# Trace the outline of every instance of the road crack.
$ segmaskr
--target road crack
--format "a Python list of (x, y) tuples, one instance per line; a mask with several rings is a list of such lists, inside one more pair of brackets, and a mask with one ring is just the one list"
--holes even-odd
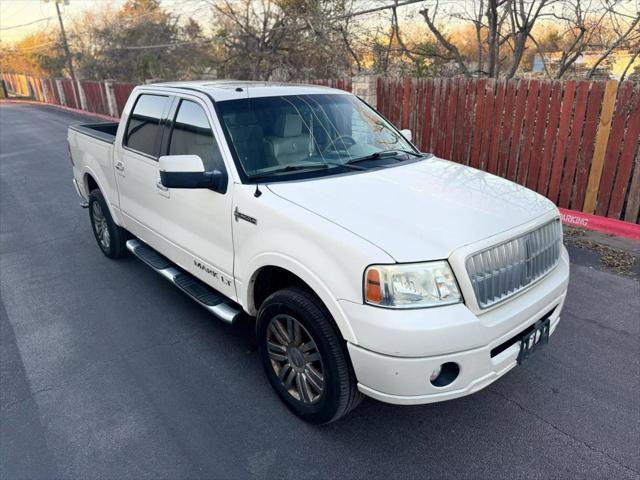
[(491, 388), (487, 388), (486, 390), (514, 405), (524, 412), (536, 418), (545, 424), (549, 426), (559, 433), (580, 444), (589, 450), (604, 456), (616, 465), (636, 475), (640, 475), (639, 471), (621, 462), (607, 452), (596, 447), (578, 438), (549, 421), (535, 412), (525, 407), (517, 401)]

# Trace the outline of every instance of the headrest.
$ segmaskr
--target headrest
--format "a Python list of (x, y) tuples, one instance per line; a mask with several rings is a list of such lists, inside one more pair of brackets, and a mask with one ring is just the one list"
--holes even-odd
[(254, 111), (250, 110), (243, 110), (245, 111), (234, 112), (229, 115), (224, 117), (226, 123), (231, 126), (235, 126), (250, 125), (258, 123), (257, 117)]
[(274, 127), (274, 132), (276, 136), (284, 138), (300, 136), (302, 133), (302, 118), (298, 114), (292, 113), (288, 113), (279, 116), (276, 121)]

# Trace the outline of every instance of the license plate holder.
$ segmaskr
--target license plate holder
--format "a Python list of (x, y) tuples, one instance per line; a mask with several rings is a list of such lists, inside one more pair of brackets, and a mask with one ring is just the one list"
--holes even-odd
[(527, 333), (521, 338), (520, 345), (520, 350), (517, 359), (518, 364), (520, 364), (533, 354), (539, 347), (548, 343), (550, 328), (550, 318), (548, 318), (535, 323), (533, 330)]

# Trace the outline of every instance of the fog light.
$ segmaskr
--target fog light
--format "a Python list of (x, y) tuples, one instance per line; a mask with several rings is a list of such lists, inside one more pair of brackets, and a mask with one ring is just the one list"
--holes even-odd
[(450, 385), (458, 376), (460, 372), (460, 368), (458, 364), (452, 362), (448, 362), (441, 365), (436, 369), (432, 373), (430, 377), (430, 381), (433, 386), (438, 387), (444, 387)]

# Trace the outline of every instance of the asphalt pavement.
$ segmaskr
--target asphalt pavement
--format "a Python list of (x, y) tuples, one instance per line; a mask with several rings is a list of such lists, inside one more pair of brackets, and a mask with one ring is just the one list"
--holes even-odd
[(43, 105), (0, 104), (0, 478), (104, 478), (108, 479), (145, 478), (306, 478), (631, 478), (640, 478), (640, 284), (637, 278), (616, 275), (596, 268), (597, 258), (574, 250), (570, 291), (559, 328), (544, 349), (486, 389), (471, 396), (439, 404), (406, 407), (389, 405), (368, 399), (342, 421), (326, 426), (311, 426), (292, 416), (272, 391), (244, 330), (217, 321), (134, 257), (112, 262), (101, 254), (92, 236), (87, 210), (81, 209), (72, 184), (66, 142), (66, 126), (92, 119)]

